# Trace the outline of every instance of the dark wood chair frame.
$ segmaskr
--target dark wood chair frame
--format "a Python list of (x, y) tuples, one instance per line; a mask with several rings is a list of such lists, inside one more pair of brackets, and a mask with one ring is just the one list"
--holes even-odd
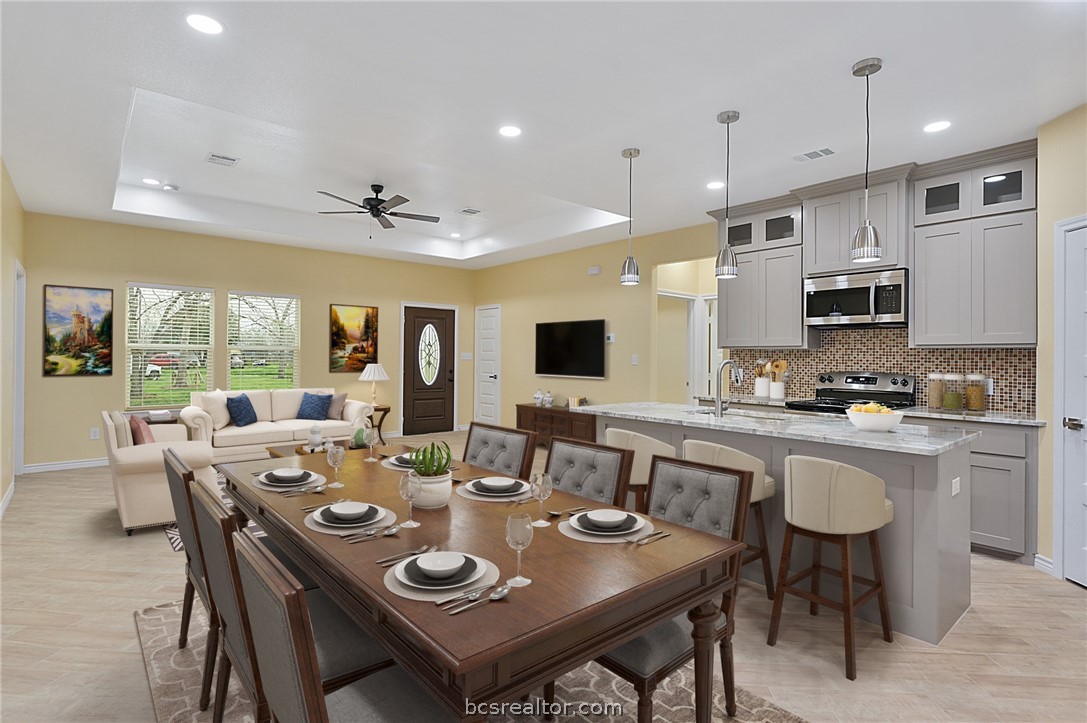
[(553, 437), (548, 450), (548, 456), (545, 463), (545, 471), (550, 469), (551, 456), (555, 447), (555, 442), (565, 443), (572, 446), (619, 454), (621, 456), (619, 474), (613, 499), (610, 504), (624, 508), (629, 488), (629, 483), (633, 465), (634, 451), (568, 437)]
[(525, 451), (521, 466), (516, 477), (524, 480), (528, 480), (532, 470), (536, 448), (537, 432), (509, 428), (472, 421), (469, 427), (467, 439), (465, 445), (465, 455), (469, 447), (473, 432), (477, 428), (494, 430), (508, 434), (520, 436), (525, 438)]
[(758, 542), (758, 547), (748, 544), (749, 554), (743, 557), (742, 565), (746, 565), (761, 559), (767, 598), (773, 601), (775, 594), (775, 587), (774, 578), (771, 567), (770, 555), (766, 531), (762, 500), (758, 500), (749, 504), (754, 514), (755, 526)]

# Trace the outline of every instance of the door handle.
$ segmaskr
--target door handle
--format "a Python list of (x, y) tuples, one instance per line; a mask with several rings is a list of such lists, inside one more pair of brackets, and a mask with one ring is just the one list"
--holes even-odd
[(1082, 420), (1078, 418), (1065, 417), (1062, 422), (1063, 426), (1071, 430), (1081, 430), (1084, 428), (1084, 424)]
[(448, 372), (447, 381), (451, 383), (454, 382), (454, 373), (452, 369), (451, 368)]
[(495, 374), (491, 374), (493, 375), (489, 375), (488, 378), (493, 380), (497, 380), (498, 376)]

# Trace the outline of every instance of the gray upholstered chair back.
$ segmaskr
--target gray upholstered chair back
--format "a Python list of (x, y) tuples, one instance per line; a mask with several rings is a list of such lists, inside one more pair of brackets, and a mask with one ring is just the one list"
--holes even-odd
[(473, 422), (470, 426), (464, 454), (464, 461), (470, 464), (514, 477), (526, 478), (530, 472), (535, 450), (535, 432), (514, 430)]
[(649, 514), (668, 521), (734, 540), (743, 540), (747, 506), (750, 496), (751, 472), (724, 468), (690, 461), (654, 456), (651, 464), (649, 498)]
[(231, 535), (238, 529), (237, 519), (218, 498), (198, 483), (189, 485), (192, 494), (194, 514), (204, 556), (206, 578), (219, 615), (224, 643), (233, 651), (234, 664), (240, 675), (244, 676), (250, 690), (255, 688), (255, 671), (250, 658), (247, 623), (243, 598), (237, 582), (237, 568)]
[(623, 506), (627, 492), (634, 452), (576, 440), (556, 437), (552, 439), (545, 470), (552, 476), (553, 488), (611, 505)]
[(328, 721), (304, 589), (283, 566), (264, 550), (249, 532), (240, 531), (233, 534), (239, 578), (249, 615), (254, 653), (261, 673), (265, 696), (272, 714), (280, 721)]
[(202, 600), (209, 603), (209, 599), (205, 578), (203, 557), (193, 515), (193, 506), (189, 486), (194, 479), (193, 471), (180, 458), (173, 449), (165, 449), (164, 454), (166, 475), (175, 515), (176, 522), (186, 558), (194, 581)]

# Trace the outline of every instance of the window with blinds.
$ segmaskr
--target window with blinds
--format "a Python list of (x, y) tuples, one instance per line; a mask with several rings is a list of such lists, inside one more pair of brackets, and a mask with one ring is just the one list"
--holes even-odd
[(213, 388), (212, 369), (209, 362), (212, 358), (214, 292), (210, 289), (159, 286), (129, 283), (127, 290), (126, 319), (126, 408), (132, 409), (186, 406), (190, 403), (190, 392), (205, 391)]
[(291, 296), (229, 292), (227, 313), (229, 357), (229, 390), (293, 388), (300, 386), (299, 352), (300, 348), (299, 309), (300, 297)]

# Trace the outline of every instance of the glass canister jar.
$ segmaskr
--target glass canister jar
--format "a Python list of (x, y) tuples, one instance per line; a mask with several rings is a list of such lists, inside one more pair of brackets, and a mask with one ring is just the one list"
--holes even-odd
[(945, 390), (943, 400), (943, 409), (954, 411), (963, 409), (963, 392), (964, 376), (961, 374), (946, 374), (944, 379), (945, 383)]
[(943, 409), (943, 400), (945, 392), (945, 375), (941, 373), (928, 373), (927, 391), (928, 407), (935, 410)]
[(965, 406), (968, 411), (983, 412), (986, 410), (986, 393), (987, 381), (985, 375), (981, 374), (967, 374), (965, 377)]

